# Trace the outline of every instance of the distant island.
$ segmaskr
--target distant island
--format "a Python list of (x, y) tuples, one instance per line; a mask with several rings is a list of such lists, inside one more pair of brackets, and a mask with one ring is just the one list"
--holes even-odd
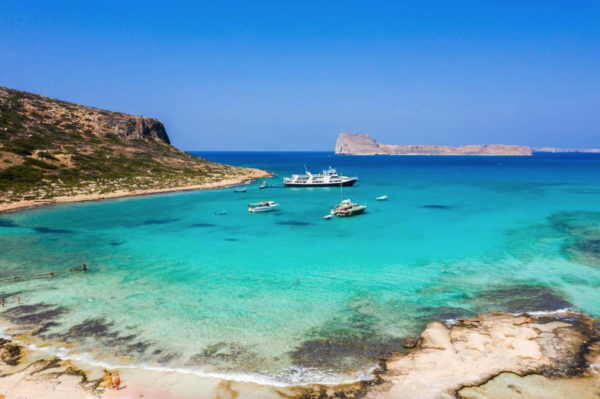
[(537, 148), (532, 148), (532, 151), (538, 153), (536, 152), (543, 153), (600, 153), (600, 149), (571, 149), (559, 148), (539, 147), (535, 147)]
[(240, 168), (210, 162), (182, 151), (172, 146), (163, 124), (156, 119), (113, 112), (66, 102), (8, 88), (0, 87), (0, 212), (14, 210), (48, 203), (82, 201), (163, 192), (220, 187), (237, 184), (256, 178), (270, 176), (268, 172), (254, 169)]
[(368, 134), (341, 133), (337, 140), (335, 153), (341, 155), (452, 155), (497, 156), (527, 156), (532, 155), (532, 151), (529, 146), (509, 145), (477, 145), (455, 146), (419, 145), (391, 145), (381, 144), (376, 141)]
[(495, 156), (528, 156), (534, 153), (600, 153), (600, 149), (566, 149), (560, 148), (538, 147), (532, 148), (528, 146), (514, 145), (477, 145), (455, 146), (419, 145), (394, 145), (380, 144), (368, 134), (341, 133), (337, 140), (335, 153), (341, 155), (452, 155)]

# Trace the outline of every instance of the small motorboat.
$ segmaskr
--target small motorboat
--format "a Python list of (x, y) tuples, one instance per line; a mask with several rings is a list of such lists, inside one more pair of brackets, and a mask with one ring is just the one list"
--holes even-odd
[(215, 215), (226, 215), (227, 213), (227, 211), (219, 211), (215, 212)]
[(245, 188), (238, 189), (234, 189), (234, 192), (237, 193), (242, 193), (246, 192), (246, 188), (244, 187)]
[(278, 188), (278, 186), (276, 185), (270, 185), (265, 182), (262, 182), (264, 183), (260, 186), (259, 187), (260, 189), (271, 188)]
[(386, 195), (378, 197), (375, 199), (378, 201), (383, 201), (387, 200), (388, 196)]
[(272, 201), (261, 201), (263, 202), (256, 203), (252, 203), (248, 204), (248, 211), (253, 213), (260, 212), (274, 211), (276, 208), (280, 205)]
[(329, 214), (329, 215), (324, 216), (324, 219), (329, 220), (331, 219), (333, 215)]

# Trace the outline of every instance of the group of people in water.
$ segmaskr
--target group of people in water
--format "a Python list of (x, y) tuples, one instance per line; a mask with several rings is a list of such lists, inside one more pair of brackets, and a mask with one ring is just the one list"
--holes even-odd
[(120, 388), (121, 381), (118, 372), (113, 377), (112, 373), (109, 372), (105, 377), (107, 390), (108, 389), (112, 389), (119, 390)]

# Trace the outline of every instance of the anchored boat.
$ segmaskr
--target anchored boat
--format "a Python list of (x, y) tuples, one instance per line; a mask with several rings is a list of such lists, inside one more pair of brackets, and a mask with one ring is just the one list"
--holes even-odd
[(355, 203), (352, 203), (350, 199), (345, 199), (341, 203), (331, 210), (331, 215), (334, 215), (342, 217), (351, 216), (364, 213), (367, 207), (366, 205), (359, 205)]
[(385, 196), (376, 197), (376, 200), (379, 201), (383, 201), (387, 200), (388, 196), (387, 195), (383, 195)]
[(330, 166), (329, 170), (325, 170), (320, 174), (312, 174), (307, 170), (305, 165), (306, 173), (302, 175), (292, 175), (292, 177), (286, 177), (283, 181), (285, 187), (325, 187), (348, 186), (354, 185), (358, 179), (358, 177), (347, 177), (338, 175), (337, 171)]
[(242, 193), (246, 192), (246, 188), (244, 187), (245, 188), (237, 189), (232, 190), (236, 193)]
[(248, 211), (253, 213), (260, 212), (274, 211), (276, 208), (280, 205), (272, 201), (263, 201), (261, 202), (248, 204)]
[(270, 185), (265, 182), (263, 182), (263, 183), (260, 187), (259, 185), (259, 189), (272, 188), (278, 188), (278, 186), (274, 185)]

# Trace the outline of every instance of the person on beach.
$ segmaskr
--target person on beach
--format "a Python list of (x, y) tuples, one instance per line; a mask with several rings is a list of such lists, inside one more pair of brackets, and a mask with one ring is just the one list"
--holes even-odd
[(114, 378), (115, 389), (118, 390), (119, 390), (120, 383), (121, 383), (119, 374), (117, 372)]
[(530, 327), (531, 318), (529, 317), (526, 318), (527, 326), (529, 329)]
[(18, 304), (20, 304), (20, 296), (17, 296)]
[(112, 374), (110, 373), (107, 374), (105, 378), (106, 384), (107, 389), (114, 389), (113, 385)]
[(4, 308), (5, 302), (3, 298), (1, 301), (2, 308)]

